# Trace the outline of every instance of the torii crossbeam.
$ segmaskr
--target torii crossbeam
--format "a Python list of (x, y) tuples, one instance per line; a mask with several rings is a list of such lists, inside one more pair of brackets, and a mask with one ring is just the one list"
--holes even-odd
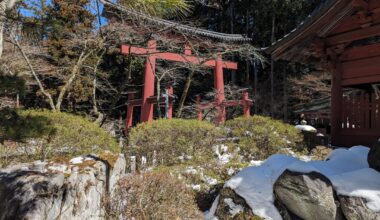
[[(141, 122), (151, 122), (153, 119), (153, 107), (154, 103), (150, 101), (154, 95), (155, 75), (156, 59), (186, 63), (192, 63), (210, 68), (214, 68), (214, 84), (217, 94), (216, 103), (221, 104), (225, 101), (224, 88), (224, 81), (223, 70), (226, 69), (237, 70), (237, 63), (223, 60), (221, 55), (219, 54), (216, 59), (208, 59), (192, 56), (192, 52), (190, 46), (185, 46), (183, 54), (180, 54), (168, 52), (162, 52), (157, 50), (157, 42), (154, 40), (149, 40), (146, 48), (137, 47), (129, 45), (122, 45), (121, 50), (122, 54), (131, 55), (137, 55), (146, 57), (143, 92), (142, 100), (129, 100), (130, 105), (141, 106)], [(219, 115), (217, 123), (223, 123), (225, 120), (225, 106), (221, 105), (219, 109)], [(132, 112), (127, 112), (126, 129), (132, 126)], [(128, 111), (133, 111), (133, 107), (128, 106)]]

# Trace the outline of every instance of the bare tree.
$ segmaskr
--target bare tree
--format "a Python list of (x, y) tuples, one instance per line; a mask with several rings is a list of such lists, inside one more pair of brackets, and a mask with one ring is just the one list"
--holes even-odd
[(2, 56), (4, 46), (4, 42), (3, 38), (6, 20), (6, 12), (14, 7), (15, 3), (19, 0), (0, 0), (0, 59)]

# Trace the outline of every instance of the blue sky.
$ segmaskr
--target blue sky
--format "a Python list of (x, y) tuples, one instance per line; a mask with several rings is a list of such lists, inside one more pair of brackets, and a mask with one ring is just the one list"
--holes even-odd
[[(90, 6), (88, 6), (88, 7), (93, 14), (96, 15), (97, 15), (96, 6), (96, 2), (97, 0), (91, 0), (90, 2)], [(32, 10), (28, 10), (28, 9), (23, 8), (19, 10), (22, 15), (31, 17), (35, 15), (34, 14)], [(30, 6), (35, 5), (38, 7), (40, 1), (38, 0), (29, 0), (24, 2)], [(107, 20), (106, 18), (101, 16), (101, 21), (102, 25), (103, 25), (107, 24)], [(103, 9), (103, 4), (99, 1), (98, 1), (100, 13), (102, 13)], [(96, 27), (99, 27), (99, 23), (97, 18), (96, 21)], [(47, 0), (47, 4), (51, 4), (51, 0)]]

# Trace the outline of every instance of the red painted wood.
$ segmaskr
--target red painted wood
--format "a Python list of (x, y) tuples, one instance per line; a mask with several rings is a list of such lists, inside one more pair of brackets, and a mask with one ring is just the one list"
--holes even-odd
[(342, 103), (343, 101), (343, 106), (344, 106), (342, 110), (342, 128), (348, 128), (347, 124), (349, 123), (350, 119), (350, 109), (349, 105), (350, 105), (349, 97), (347, 96), (343, 98)]
[(353, 15), (347, 18), (343, 21), (341, 23), (338, 27), (335, 27), (333, 31), (329, 34), (332, 35), (352, 31), (352, 30), (360, 28), (360, 21), (358, 18), (357, 13), (362, 11), (363, 12), (371, 18), (373, 23), (374, 24), (378, 23), (378, 17), (380, 6), (379, 1), (377, 0), (370, 0), (370, 1), (366, 3), (368, 4), (368, 8), (364, 8), (354, 4), (353, 6), (357, 8), (356, 11), (358, 12), (351, 14)]
[[(339, 138), (340, 131), (342, 127), (341, 114), (342, 110), (343, 98), (343, 92), (341, 84), (342, 66), (339, 62), (334, 69), (333, 68), (334, 74), (333, 72), (332, 83), (332, 87), (331, 108), (331, 140), (333, 145), (339, 144), (340, 139)], [(335, 66), (335, 63), (329, 64), (333, 67)]]
[(190, 46), (187, 44), (185, 44), (184, 54), (187, 55), (192, 55), (192, 51)]
[[(133, 115), (134, 105), (129, 105), (128, 103), (127, 109), (127, 113), (125, 125), (125, 131), (128, 132), (128, 131), (133, 125)], [(128, 100), (134, 100), (134, 95), (135, 94), (132, 93), (128, 94)]]
[(370, 98), (370, 115), (371, 119), (370, 123), (370, 128), (372, 129), (376, 128), (376, 108), (375, 97), (372, 95)]
[(377, 112), (376, 127), (377, 130), (380, 130), (380, 98), (376, 100)]
[(380, 30), (380, 26), (378, 23), (377, 25), (366, 28), (362, 28), (345, 33), (340, 34), (326, 38), (326, 41), (328, 45), (334, 45), (341, 44), (371, 37), (375, 36), (379, 36)]
[[(215, 88), (217, 92), (216, 103), (217, 101), (218, 115), (216, 118), (216, 123), (221, 125), (225, 120), (225, 108), (222, 104), (225, 99), (224, 94), (224, 83), (223, 68), (235, 70), (237, 69), (237, 63), (222, 60), (222, 56), (220, 54), (216, 60), (209, 60), (195, 56), (191, 56), (192, 52), (189, 45), (184, 45), (184, 54), (179, 54), (167, 52), (161, 52), (157, 50), (157, 45), (156, 41), (152, 40), (147, 43), (148, 44), (147, 48), (142, 48), (129, 45), (122, 45), (121, 50), (122, 54), (146, 56), (143, 95), (142, 100), (129, 100), (128, 104), (132, 106), (142, 106), (141, 115), (141, 121), (146, 122), (151, 122), (153, 119), (153, 107), (155, 103), (154, 97), (154, 83), (155, 79), (154, 76), (155, 72), (156, 60), (159, 59), (170, 61), (187, 63), (191, 63), (214, 68), (214, 72)], [(172, 118), (173, 106), (173, 101), (171, 98), (168, 111), (168, 118)], [(168, 92), (172, 95), (173, 93), (173, 88), (171, 87)], [(159, 103), (160, 107), (163, 103)]]
[(242, 99), (243, 107), (243, 113), (244, 117), (250, 117), (250, 109), (251, 105), (249, 103), (249, 94), (246, 90), (245, 92), (244, 90)]
[[(342, 129), (341, 134), (342, 135), (353, 135), (360, 136), (360, 135), (367, 136), (365, 135), (374, 136), (378, 136), (380, 135), (380, 131), (375, 129), (371, 129), (365, 128), (363, 129)], [(372, 143), (375, 141), (374, 139)]]
[[(172, 53), (168, 52), (150, 51), (144, 48), (136, 47), (127, 45), (123, 45), (121, 50), (123, 54), (127, 54), (150, 56), (155, 55), (156, 59), (160, 59), (170, 61), (176, 62), (191, 63), (208, 67), (216, 67), (216, 63), (215, 60), (209, 60), (204, 58), (200, 58), (195, 56), (190, 56), (191, 54), (187, 48), (185, 51), (185, 54), (180, 54)], [(226, 61), (222, 61), (222, 67), (228, 69), (236, 70), (239, 68), (238, 67), (237, 63), (233, 62)], [(190, 54), (186, 54), (186, 53), (190, 53)]]
[(366, 76), (342, 80), (342, 86), (349, 86), (365, 84), (379, 83), (380, 81), (380, 73), (379, 75), (371, 76), (366, 77)]
[(368, 58), (376, 57), (380, 56), (380, 43), (375, 44), (369, 45), (354, 48), (346, 49), (343, 54), (341, 58), (343, 62), (352, 61)]
[[(143, 100), (141, 112), (141, 121), (144, 122), (151, 122), (153, 119), (153, 104), (149, 103), (148, 103), (147, 99), (152, 96), (154, 96), (155, 75), (156, 59), (155, 55), (151, 55), (147, 57), (145, 65), (144, 83), (143, 92)], [(157, 44), (155, 40), (150, 40), (148, 43), (147, 52), (150, 53), (154, 53), (156, 52)]]
[(214, 74), (214, 86), (217, 94), (216, 99), (216, 100), (218, 104), (217, 110), (218, 108), (218, 114), (216, 118), (216, 124), (220, 124), (224, 123), (226, 119), (225, 116), (225, 107), (220, 105), (225, 99), (224, 88), (224, 81), (223, 64), (221, 55), (218, 55), (218, 56), (215, 62), (216, 64)]

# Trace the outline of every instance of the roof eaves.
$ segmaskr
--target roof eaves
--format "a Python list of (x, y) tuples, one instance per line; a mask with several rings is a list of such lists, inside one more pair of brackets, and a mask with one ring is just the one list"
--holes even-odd
[(273, 54), (275, 53), (277, 49), (290, 42), (290, 41), (298, 36), (300, 36), (308, 30), (312, 25), (313, 24), (317, 22), (320, 17), (324, 14), (335, 4), (340, 1), (332, 0), (325, 0), (302, 22), (298, 25), (298, 27), (294, 29), (289, 33), (279, 40), (272, 44), (272, 46), (267, 48), (265, 52), (269, 54)]

